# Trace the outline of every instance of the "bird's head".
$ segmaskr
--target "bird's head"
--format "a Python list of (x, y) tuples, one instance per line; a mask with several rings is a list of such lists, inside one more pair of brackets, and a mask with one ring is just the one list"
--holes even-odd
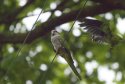
[(52, 30), (51, 32), (51, 36), (58, 35), (59, 34), (56, 30)]

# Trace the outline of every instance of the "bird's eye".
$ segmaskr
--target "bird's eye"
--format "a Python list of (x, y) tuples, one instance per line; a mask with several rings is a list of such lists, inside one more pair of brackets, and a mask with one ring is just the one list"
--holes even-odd
[(57, 34), (59, 32), (55, 31), (52, 31), (51, 35), (53, 36)]
[(52, 32), (52, 35), (55, 35), (55, 32)]
[(55, 33), (51, 34), (54, 35), (54, 34)]

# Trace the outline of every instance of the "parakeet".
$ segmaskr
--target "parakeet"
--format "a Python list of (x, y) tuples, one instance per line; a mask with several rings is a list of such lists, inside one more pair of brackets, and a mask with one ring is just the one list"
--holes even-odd
[(56, 53), (64, 58), (70, 66), (73, 71), (76, 75), (76, 77), (77, 75), (80, 80), (81, 80), (81, 76), (80, 75), (77, 71), (74, 65), (73, 59), (72, 59), (70, 51), (66, 48), (64, 44), (64, 40), (62, 39), (60, 35), (56, 30), (52, 30), (51, 33), (51, 41), (55, 51), (56, 51)]
[(87, 19), (83, 19), (81, 24), (78, 24), (82, 27), (86, 27), (84, 29), (88, 30), (87, 31), (91, 36), (92, 40), (97, 42), (100, 43), (107, 43), (111, 45), (111, 47), (112, 47), (117, 44), (118, 44), (118, 43), (121, 39), (122, 38), (116, 35), (113, 35), (109, 27), (109, 24), (103, 22), (98, 20), (93, 19), (89, 19), (85, 18)]

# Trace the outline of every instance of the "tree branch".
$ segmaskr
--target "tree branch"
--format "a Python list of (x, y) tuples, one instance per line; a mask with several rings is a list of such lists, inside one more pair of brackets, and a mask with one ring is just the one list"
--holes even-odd
[(23, 6), (16, 9), (11, 13), (5, 13), (8, 14), (4, 16), (6, 17), (4, 17), (0, 20), (0, 24), (10, 25), (11, 24), (15, 21), (18, 15), (27, 7), (32, 4), (35, 0), (28, 0), (26, 4)]
[(123, 9), (124, 8), (125, 10), (125, 1), (121, 0), (90, 0), (93, 1), (97, 3), (97, 2), (111, 7), (115, 7), (118, 8), (118, 7)]
[[(75, 19), (77, 15), (80, 10), (80, 9), (73, 11), (69, 13), (63, 15), (59, 17), (53, 18), (52, 19), (47, 21), (48, 22), (43, 23), (39, 26), (36, 27), (30, 34), (26, 41), (26, 43), (30, 43), (36, 39), (45, 35), (48, 33), (57, 26), (58, 26), (67, 22), (69, 22), (75, 20)], [(93, 16), (104, 13), (111, 11), (115, 9), (116, 9), (118, 8), (113, 8), (102, 5), (97, 5), (95, 6), (90, 6), (83, 9), (82, 10), (81, 14), (80, 14), (78, 19), (83, 18), (87, 16)], [(24, 40), (28, 33), (24, 33), (26, 34), (13, 34), (9, 35), (5, 34), (0, 34), (0, 43), (23, 43)]]

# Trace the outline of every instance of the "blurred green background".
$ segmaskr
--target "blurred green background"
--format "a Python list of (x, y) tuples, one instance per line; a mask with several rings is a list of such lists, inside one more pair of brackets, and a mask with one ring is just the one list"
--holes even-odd
[[(86, 0), (0, 0), (0, 84), (125, 84), (125, 45), (124, 40), (125, 36), (124, 32), (125, 22), (125, 0), (88, 0), (84, 8), (83, 5)], [(105, 22), (105, 21), (109, 23), (112, 31), (114, 35), (119, 35), (123, 40), (119, 42), (117, 46), (113, 47), (110, 53), (110, 46), (105, 44), (99, 44), (95, 42), (92, 42), (90, 37), (88, 33), (82, 28), (77, 24), (81, 23), (77, 20), (90, 16), (93, 17)], [(72, 71), (66, 62), (61, 57), (57, 56), (52, 65), (50, 65), (55, 54), (53, 47), (50, 40), (50, 32), (52, 29), (56, 29), (66, 41), (67, 47), (71, 50), (75, 63), (75, 65), (82, 76), (82, 80), (79, 80)], [(31, 33), (31, 27), (32, 27), (41, 10), (44, 10), (40, 17), (38, 21), (32, 31)], [(70, 33), (68, 32), (72, 25), (75, 20), (76, 22), (72, 29)], [(78, 14), (80, 16), (76, 19), (76, 18)], [(28, 35), (29, 31), (31, 34)], [(79, 14), (79, 10), (81, 13)], [(27, 38), (27, 40), (24, 39)]]

